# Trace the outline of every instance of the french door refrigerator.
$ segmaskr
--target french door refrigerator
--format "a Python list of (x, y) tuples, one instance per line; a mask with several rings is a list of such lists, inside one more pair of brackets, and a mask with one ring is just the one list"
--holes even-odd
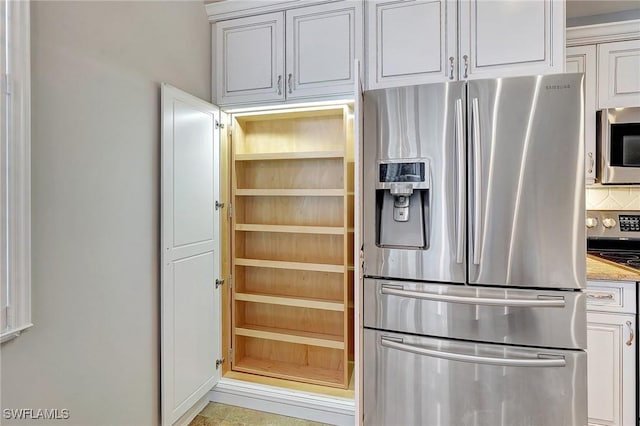
[(583, 118), (583, 77), (579, 73), (445, 83), (368, 91), (364, 96), (364, 348), (364, 425), (579, 425), (587, 423), (585, 273)]

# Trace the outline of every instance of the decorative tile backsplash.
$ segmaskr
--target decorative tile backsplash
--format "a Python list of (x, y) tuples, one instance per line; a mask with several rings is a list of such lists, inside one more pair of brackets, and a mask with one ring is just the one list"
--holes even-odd
[(586, 187), (586, 210), (640, 210), (640, 186), (632, 186), (628, 187)]

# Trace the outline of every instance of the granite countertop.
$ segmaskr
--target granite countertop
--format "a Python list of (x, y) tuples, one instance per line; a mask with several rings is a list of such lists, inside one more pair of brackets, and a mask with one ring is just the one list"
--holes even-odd
[(635, 269), (623, 266), (591, 255), (587, 255), (587, 279), (592, 280), (606, 280), (629, 281), (640, 281), (640, 271)]

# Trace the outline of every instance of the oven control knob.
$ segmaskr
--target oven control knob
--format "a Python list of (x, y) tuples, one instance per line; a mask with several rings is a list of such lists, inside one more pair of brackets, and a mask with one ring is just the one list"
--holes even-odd
[(598, 224), (598, 219), (594, 217), (587, 217), (586, 222), (586, 227), (590, 229), (595, 228)]
[(603, 220), (603, 226), (606, 228), (612, 228), (616, 226), (616, 222), (615, 219), (611, 218), (606, 218), (604, 219)]

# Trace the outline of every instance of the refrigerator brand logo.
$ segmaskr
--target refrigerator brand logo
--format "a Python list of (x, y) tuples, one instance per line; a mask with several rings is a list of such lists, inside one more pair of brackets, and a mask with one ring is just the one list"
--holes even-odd
[(558, 90), (567, 89), (571, 88), (571, 85), (569, 84), (566, 84), (562, 85), (546, 85), (546, 90)]

